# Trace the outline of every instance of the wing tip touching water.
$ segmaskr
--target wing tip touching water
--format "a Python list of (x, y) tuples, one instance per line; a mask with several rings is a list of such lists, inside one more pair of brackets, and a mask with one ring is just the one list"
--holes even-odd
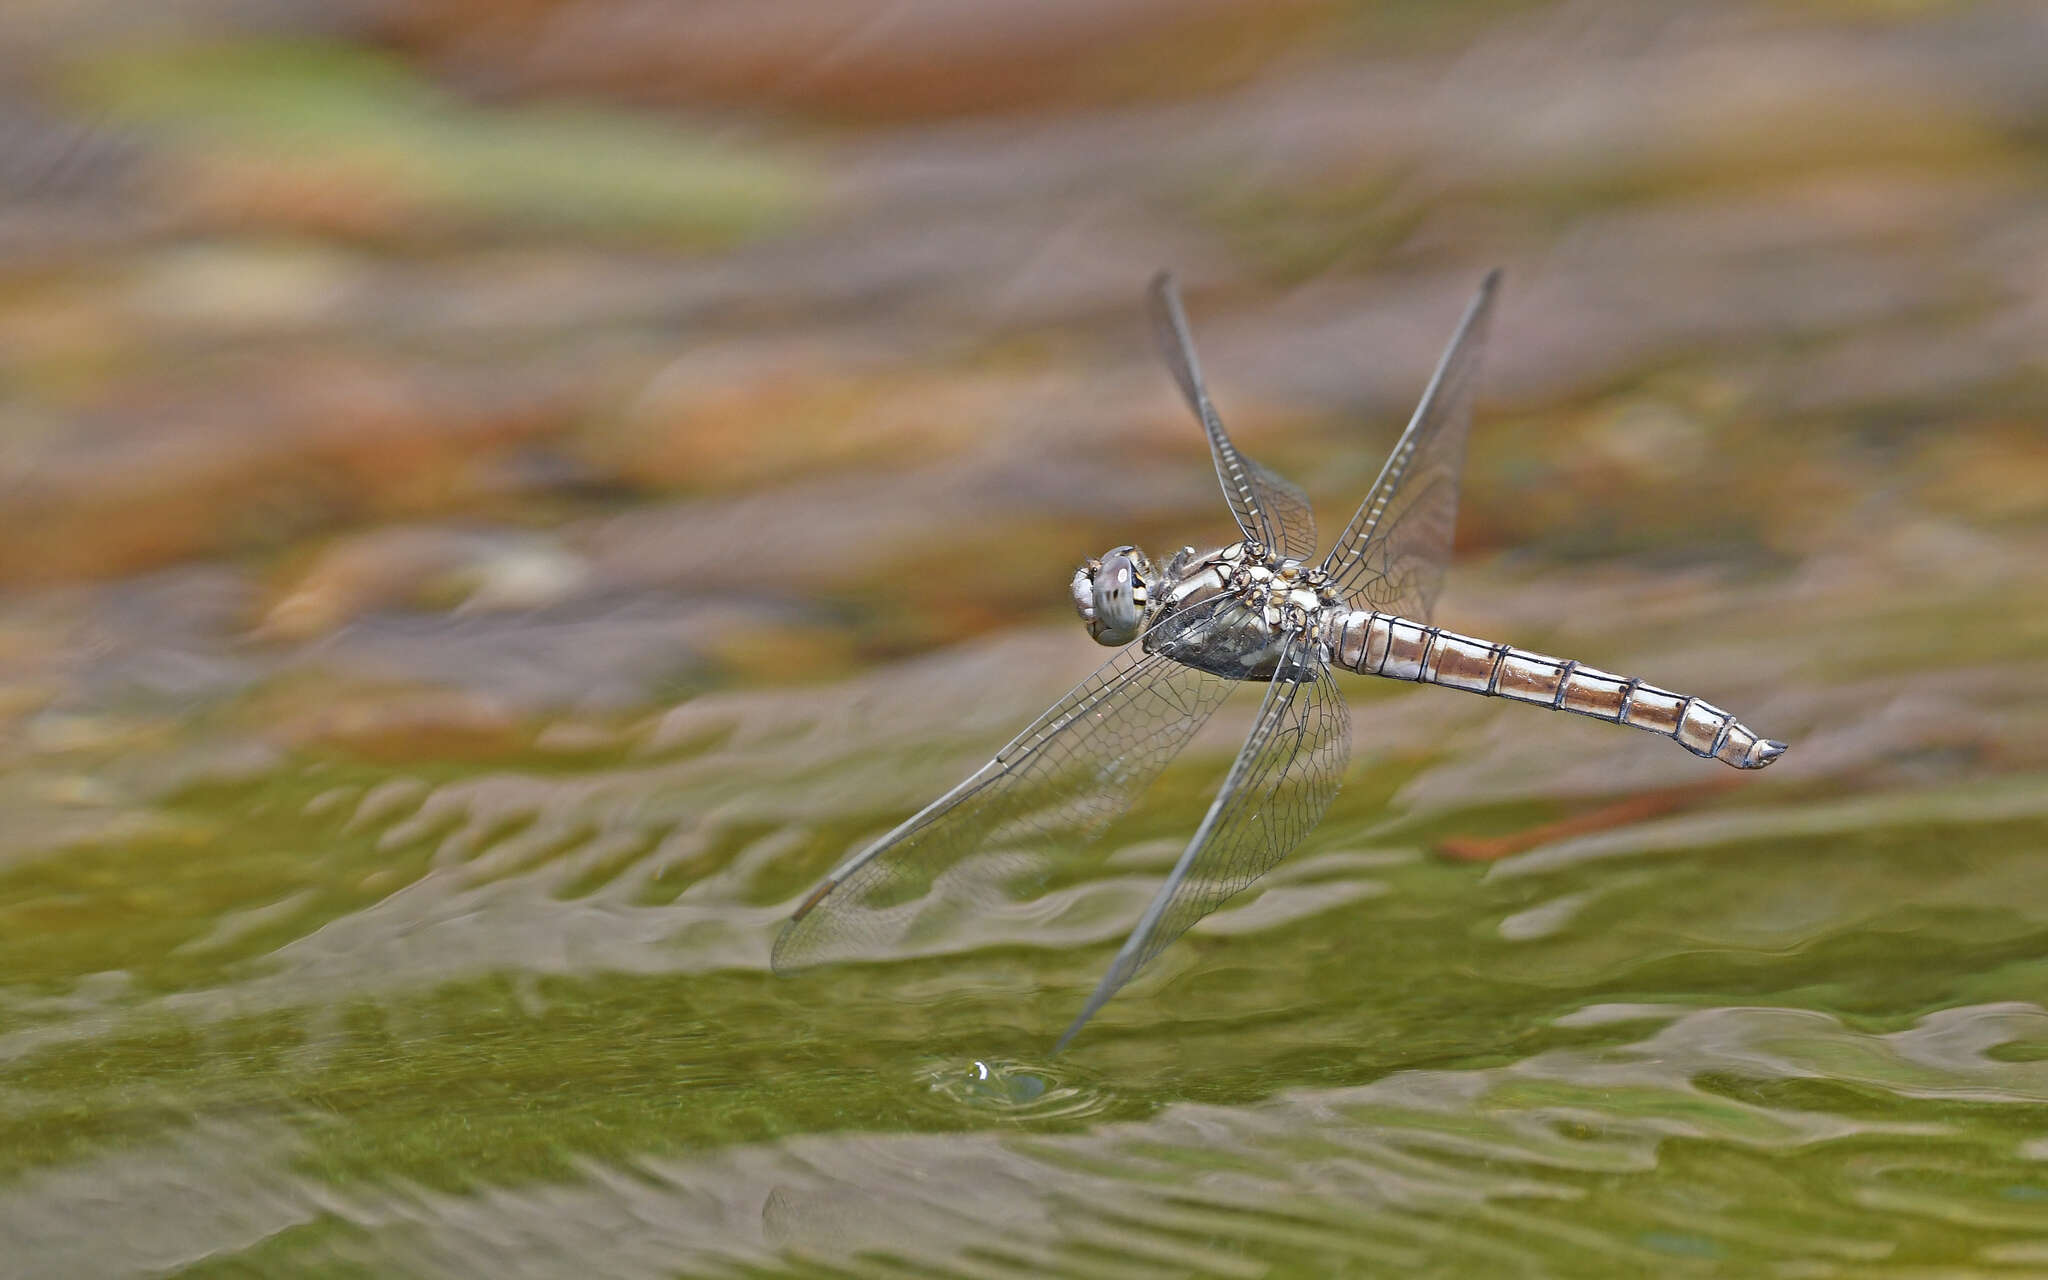
[[(1282, 859), (1317, 824), (1340, 783), (1349, 748), (1348, 715), (1326, 665), (1305, 655), (1294, 679), (1276, 678), (1268, 687), (1257, 718), (1229, 772), (1190, 841), (1081, 1010), (1058, 1041), (1053, 1052), (1061, 1052), (1122, 987), (1194, 923), (1255, 882)], [(1301, 649), (1302, 637), (1295, 632), (1280, 660), (1283, 669)]]

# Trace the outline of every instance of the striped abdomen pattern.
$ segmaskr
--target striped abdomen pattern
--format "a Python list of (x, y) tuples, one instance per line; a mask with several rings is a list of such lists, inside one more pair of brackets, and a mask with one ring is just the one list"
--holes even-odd
[(1463, 635), (1377, 611), (1349, 611), (1330, 616), (1323, 633), (1335, 664), (1355, 673), (1434, 684), (1518, 701), (1634, 727), (1670, 737), (1695, 755), (1714, 758), (1737, 768), (1762, 768), (1783, 753), (1786, 744), (1762, 738), (1727, 712), (1699, 699), (1577, 663)]

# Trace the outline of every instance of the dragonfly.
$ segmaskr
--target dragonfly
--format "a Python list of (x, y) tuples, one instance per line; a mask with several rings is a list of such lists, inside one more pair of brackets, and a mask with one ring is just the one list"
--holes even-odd
[(1270, 871), (1320, 822), (1348, 765), (1351, 726), (1335, 671), (1428, 684), (1608, 721), (1668, 737), (1694, 755), (1745, 770), (1767, 767), (1787, 749), (1708, 701), (1570, 660), (1448, 631), (1429, 622), (1452, 551), (1461, 471), (1482, 352), (1501, 278), (1497, 268), (1480, 283), (1376, 482), (1320, 560), (1312, 508), (1299, 487), (1244, 455), (1232, 442), (1207, 390), (1175, 278), (1162, 272), (1148, 290), (1154, 330), (1174, 382), (1203, 429), (1240, 540), (1203, 554), (1185, 546), (1159, 566), (1130, 544), (1087, 560), (1071, 578), (1072, 603), (1094, 641), (1120, 650), (968, 778), (836, 867), (802, 901), (777, 938), (770, 963), (779, 972), (863, 956), (930, 936), (936, 914), (985, 900), (988, 871), (1034, 849), (1079, 847), (1130, 806), (1239, 684), (1265, 686), (1252, 728), (1201, 821), (1055, 1050), (1061, 1053), (1102, 1006), (1190, 927)]

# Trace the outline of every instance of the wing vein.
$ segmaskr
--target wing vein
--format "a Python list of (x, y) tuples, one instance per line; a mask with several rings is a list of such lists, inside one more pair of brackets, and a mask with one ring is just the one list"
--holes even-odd
[(1473, 297), (1435, 369), (1412, 418), (1364, 500), (1322, 563), (1336, 588), (1355, 604), (1425, 621), (1431, 613), (1450, 556), (1455, 530), (1459, 481), (1477, 377), (1500, 275), (1498, 269), (1488, 274)]

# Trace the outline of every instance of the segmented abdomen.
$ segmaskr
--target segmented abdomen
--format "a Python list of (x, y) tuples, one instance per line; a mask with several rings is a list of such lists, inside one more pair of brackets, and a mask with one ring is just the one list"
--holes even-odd
[(1696, 755), (1714, 758), (1737, 768), (1763, 768), (1785, 751), (1784, 743), (1764, 739), (1729, 713), (1699, 699), (1577, 663), (1458, 634), (1396, 616), (1372, 611), (1354, 611), (1333, 617), (1323, 633), (1336, 665), (1358, 673), (1439, 685), (1579, 714), (1668, 736)]

